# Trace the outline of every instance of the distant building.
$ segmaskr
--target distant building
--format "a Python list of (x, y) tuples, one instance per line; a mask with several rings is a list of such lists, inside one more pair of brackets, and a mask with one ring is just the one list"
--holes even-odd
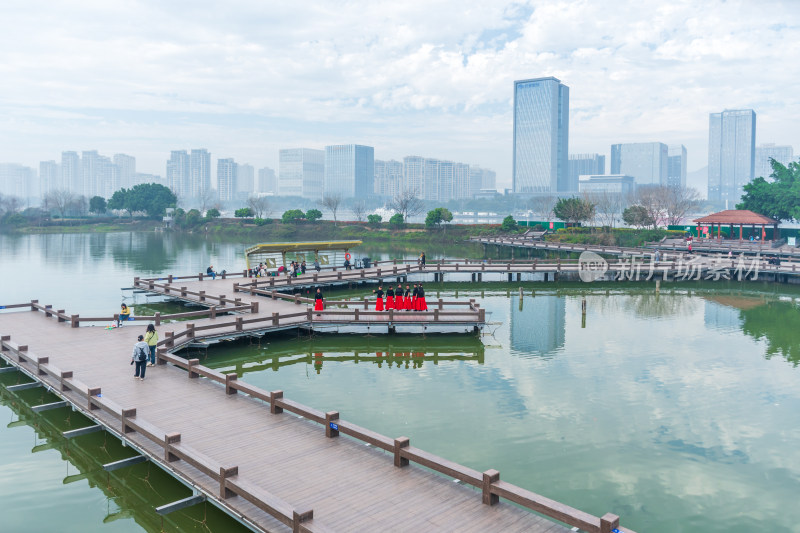
[(756, 113), (751, 109), (743, 110), (726, 110), (720, 113), (710, 113), (709, 120), (708, 201), (718, 206), (733, 209), (740, 200), (743, 193), (743, 186), (753, 180), (755, 167)]
[(514, 81), (513, 171), (512, 184), (514, 193), (575, 192), (578, 188), (577, 179), (570, 181), (568, 166), (569, 88), (554, 77), (547, 77)]
[(450, 199), (465, 199), (470, 198), (473, 196), (471, 192), (471, 172), (469, 164), (459, 163), (454, 163), (453, 180)]
[(232, 158), (218, 159), (217, 172), (218, 194), (219, 200), (224, 202), (234, 200), (237, 187), (237, 174), (238, 166)]
[(337, 195), (343, 198), (364, 198), (373, 194), (374, 188), (374, 147), (351, 144), (349, 145), (333, 145), (325, 147), (324, 168), (324, 195)]
[(407, 156), (403, 158), (403, 192), (412, 191), (416, 196), (420, 198), (424, 196), (424, 176), (425, 158), (418, 156)]
[(568, 164), (570, 182), (578, 182), (580, 175), (601, 175), (606, 173), (605, 166), (605, 156), (600, 154), (591, 153), (585, 154), (570, 154)]
[(305, 148), (296, 148), (294, 149), (283, 149), (279, 151), (279, 161), (278, 194), (282, 196), (297, 196), (317, 200), (323, 198), (323, 191), (325, 160), (325, 151)]
[(754, 177), (761, 177), (768, 178), (772, 173), (772, 169), (770, 160), (773, 159), (785, 166), (792, 162), (793, 158), (793, 147), (787, 145), (761, 144), (755, 148), (755, 166)]
[(39, 171), (39, 195), (43, 196), (52, 191), (60, 188), (60, 168), (57, 162), (53, 160), (49, 161), (44, 161), (40, 162)]
[(633, 176), (637, 185), (666, 185), (668, 169), (668, 148), (666, 144), (657, 142), (649, 143), (634, 143), (616, 144), (611, 146), (611, 174), (621, 174)]
[(136, 161), (135, 157), (124, 154), (115, 154), (113, 157), (113, 163), (117, 168), (120, 188), (130, 188), (136, 184)]
[(673, 187), (686, 187), (687, 163), (687, 151), (684, 145), (670, 145), (668, 148), (668, 154), (667, 185)]
[(197, 198), (201, 197), (207, 191), (211, 189), (211, 162), (210, 153), (205, 149), (192, 149), (190, 154), (189, 173), (189, 178), (187, 186), (187, 193), (190, 197)]
[(83, 189), (80, 157), (77, 152), (71, 151), (64, 151), (62, 155), (60, 168), (61, 178), (58, 188), (64, 190), (68, 190), (74, 193), (81, 194)]
[(583, 175), (579, 177), (579, 192), (584, 193), (609, 192), (623, 195), (627, 195), (635, 190), (635, 182), (634, 177), (626, 175), (614, 174), (604, 174), (602, 175)]
[(398, 195), (402, 191), (403, 179), (403, 163), (395, 160), (384, 161), (375, 159), (374, 164), (374, 180), (373, 191), (376, 196), (387, 198), (392, 198)]
[(479, 194), (482, 190), (496, 190), (496, 172), (476, 166), (469, 166), (470, 174), (469, 197), (474, 197)]
[(0, 193), (5, 195), (17, 197), (24, 202), (38, 194), (37, 175), (35, 169), (18, 164), (12, 164), (5, 163), (0, 165)]
[(243, 164), (238, 166), (237, 172), (236, 189), (236, 196), (240, 199), (246, 199), (254, 193), (255, 187), (255, 171), (253, 166), (249, 164)]
[(277, 194), (277, 178), (274, 170), (267, 167), (258, 170), (258, 179), (255, 192), (263, 194)]
[(171, 156), (166, 165), (166, 175), (167, 187), (171, 189), (177, 196), (179, 201), (189, 199), (191, 190), (190, 185), (190, 160), (189, 155), (186, 150), (179, 150), (177, 151), (171, 151)]

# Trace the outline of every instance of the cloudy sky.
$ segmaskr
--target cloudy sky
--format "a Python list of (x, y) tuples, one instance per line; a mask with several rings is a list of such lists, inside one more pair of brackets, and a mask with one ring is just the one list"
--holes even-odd
[(797, 63), (800, 54), (800, 1), (677, 0), (488, 2), (471, 0), (291, 2), (261, 0), (224, 2), (127, 0), (55, 1), (4, 0), (0, 5), (0, 162), (17, 162), (38, 167), (39, 160), (60, 159), (61, 150), (97, 150), (106, 155), (122, 152), (137, 156), (138, 171), (162, 174), (170, 150), (206, 147), (216, 157), (234, 157), (238, 162), (277, 168), (278, 148), (346, 143), (371, 144), (380, 160), (412, 154), (451, 159), (496, 169), (499, 186), (510, 185), (512, 140), (513, 80), (554, 75), (571, 88), (570, 153), (609, 152), (611, 143), (658, 141), (687, 145), (690, 171), (707, 165), (708, 113), (730, 108), (754, 108), (757, 114), (757, 143), (791, 144), (800, 151), (800, 86)]

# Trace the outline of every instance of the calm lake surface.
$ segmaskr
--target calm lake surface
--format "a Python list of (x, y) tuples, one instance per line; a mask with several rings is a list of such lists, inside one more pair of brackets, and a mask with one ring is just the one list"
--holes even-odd
[[(430, 284), (427, 291), (448, 298), (477, 298), (488, 311), (490, 323), (482, 336), (272, 336), (252, 344), (248, 341), (222, 343), (205, 352), (191, 352), (209, 366), (238, 373), (247, 381), (267, 389), (283, 389), (287, 397), (324, 410), (339, 410), (344, 418), (390, 436), (409, 436), (413, 445), (480, 470), (496, 468), (504, 479), (598, 516), (610, 511), (620, 515), (624, 525), (640, 532), (797, 531), (800, 515), (796, 502), (800, 489), (800, 295), (793, 287), (761, 284), (665, 284), (657, 295), (654, 284), (523, 284), (524, 296), (520, 300), (517, 284)], [(5, 391), (0, 399), (0, 493), (5, 531), (234, 531), (239, 525), (207, 504), (161, 520), (152, 507), (189, 495), (187, 489), (147, 464), (106, 474), (100, 465), (132, 454), (114, 439), (97, 433), (65, 444), (56, 431), (79, 426), (78, 415), (65, 409), (34, 416), (24, 406), (46, 403), (42, 391), (30, 390), (22, 403)], [(151, 234), (80, 234), (76, 235), (0, 236), (0, 305), (36, 299), (76, 313), (113, 313), (123, 298), (143, 306), (149, 298), (119, 290), (132, 285), (132, 276), (200, 272), (210, 264), (233, 271), (244, 268), (243, 243), (222, 242), (204, 237)], [(371, 250), (371, 257), (416, 257), (416, 250)], [(367, 291), (329, 293), (329, 297), (360, 295)], [(585, 321), (581, 315), (581, 299), (588, 303)]]

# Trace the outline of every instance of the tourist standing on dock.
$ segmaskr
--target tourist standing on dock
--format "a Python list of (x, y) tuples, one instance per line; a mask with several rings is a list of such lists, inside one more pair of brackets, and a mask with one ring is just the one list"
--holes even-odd
[(390, 284), (387, 289), (386, 296), (386, 304), (385, 309), (395, 309), (395, 293), (393, 288)]
[(420, 262), (422, 266), (425, 266), (426, 262), (426, 256), (424, 251), (423, 251), (420, 256)]
[(420, 311), (427, 311), (428, 308), (426, 303), (425, 296), (425, 291), (421, 283), (418, 288), (418, 292), (417, 297), (415, 310)]
[(145, 341), (149, 348), (149, 358), (150, 360), (148, 366), (154, 366), (156, 361), (155, 357), (158, 340), (158, 335), (153, 324), (148, 324), (145, 335)]
[(301, 269), (301, 273), (304, 275), (306, 273), (307, 267), (306, 262), (307, 261), (303, 260), (300, 267)]
[(138, 341), (134, 346), (131, 360), (131, 364), (135, 364), (135, 372), (134, 379), (144, 380), (146, 368), (146, 364), (149, 350), (148, 344), (144, 340), (144, 335), (138, 335)]
[[(320, 288), (318, 287), (316, 290), (314, 298), (315, 302), (314, 309), (316, 311), (324, 311), (324, 297)], [(321, 316), (318, 312), (317, 316)]]
[(384, 293), (381, 285), (377, 290), (372, 292), (376, 294), (376, 302), (375, 311), (384, 311), (384, 303), (383, 299)]

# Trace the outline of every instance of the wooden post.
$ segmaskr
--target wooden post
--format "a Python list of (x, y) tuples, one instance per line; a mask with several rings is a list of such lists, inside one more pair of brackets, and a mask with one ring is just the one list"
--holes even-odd
[[(325, 412), (325, 421), (326, 425), (325, 432), (326, 437), (329, 438), (338, 437), (339, 435), (338, 425), (336, 421), (338, 421), (340, 415), (338, 411)], [(332, 426), (336, 426), (335, 428)]]
[(198, 279), (199, 281), (203, 281), (204, 277), (204, 275), (201, 271), (198, 275)]
[(434, 309), (433, 313), (434, 315), (434, 321), (437, 322), (440, 320), (439, 313), (440, 315), (440, 313), (439, 309)]
[(237, 394), (237, 389), (234, 388), (232, 382), (238, 380), (238, 375), (234, 373), (235, 374), (225, 374), (225, 391), (227, 395)]
[(46, 364), (48, 364), (49, 360), (49, 358), (45, 356), (46, 357), (38, 357), (37, 360), (37, 371), (38, 375), (46, 375), (45, 371), (41, 370), (41, 365)]
[(236, 331), (240, 332), (243, 331), (243, 316), (242, 318), (241, 316), (236, 318), (236, 323), (235, 325)]
[(311, 521), (313, 518), (313, 510), (309, 510), (301, 511), (293, 510), (292, 523), (292, 533), (300, 533), (301, 529), (301, 524), (305, 522)]
[(438, 309), (441, 310), (443, 309), (443, 302), (442, 298), (438, 298)]
[(220, 466), (220, 471), (219, 480), (220, 484), (219, 493), (219, 498), (224, 499), (231, 497), (235, 495), (235, 493), (226, 487), (226, 479), (237, 476), (238, 474), (238, 466), (230, 466), (226, 467)]
[(360, 311), (358, 308), (355, 308), (354, 311), (354, 321), (358, 322), (359, 321), (359, 317)]
[(73, 375), (73, 371), (61, 371), (60, 375), (61, 391), (69, 391), (70, 389), (66, 383), (65, 381), (68, 379), (72, 379)]
[(191, 339), (195, 338), (195, 333), (194, 329), (195, 327), (194, 323), (188, 323), (186, 326), (187, 331), (188, 329), (187, 338)]
[(484, 308), (480, 308), (479, 311), (479, 318), (478, 316), (479, 322), (485, 322), (485, 310)]
[(614, 530), (619, 528), (619, 517), (611, 513), (606, 513), (601, 519), (600, 529), (600, 533), (610, 533)]
[(368, 298), (366, 296), (364, 299), (364, 309), (366, 310), (370, 309), (369, 308)]
[(156, 312), (154, 316), (154, 320), (155, 326), (160, 326), (161, 324), (161, 314), (160, 312)]
[(226, 303), (225, 301), (226, 295), (222, 294), (218, 296), (219, 306), (221, 307), (225, 307)]
[(187, 362), (189, 367), (188, 370), (188, 375), (189, 379), (194, 379), (199, 378), (199, 374), (193, 371), (193, 367), (197, 365), (199, 365), (199, 359), (194, 358), (196, 359), (189, 359)]
[(167, 279), (169, 285), (173, 283), (173, 276), (174, 275), (170, 274)]
[(92, 399), (93, 397), (101, 395), (101, 387), (95, 387), (93, 388), (88, 388), (87, 395), (88, 406), (88, 410), (94, 410), (99, 408), (93, 404)]
[(275, 312), (273, 312), (272, 315), (272, 324), (276, 326), (279, 324), (279, 313)]
[(401, 437), (394, 439), (394, 467), (403, 467), (408, 466), (409, 462), (408, 459), (401, 456), (401, 452), (402, 448), (409, 447), (410, 443), (410, 439), (406, 437)]
[(257, 314), (259, 311), (259, 302), (255, 301), (254, 301), (252, 302), (251, 303), (251, 307), (250, 312), (254, 314)]
[(156, 364), (159, 365), (163, 365), (167, 363), (166, 359), (163, 357), (166, 353), (166, 350), (162, 349), (157, 349), (156, 358)]
[(212, 306), (210, 309), (210, 318), (215, 320), (217, 312), (217, 308), (216, 306)]
[(186, 286), (182, 286), (181, 288), (180, 286), (180, 293), (181, 297), (186, 297), (187, 295), (187, 288)]
[(313, 321), (313, 310), (309, 307), (306, 312), (306, 318), (309, 322)]
[(127, 419), (136, 417), (136, 408), (130, 408), (126, 409), (121, 409), (121, 431), (123, 435), (127, 433), (135, 431), (127, 425)]
[(497, 470), (491, 469), (483, 472), (482, 495), (482, 503), (491, 506), (496, 504), (500, 501), (498, 495), (491, 493), (491, 485), (500, 480), (500, 474)]
[(179, 460), (179, 457), (171, 453), (170, 451), (173, 444), (179, 444), (181, 440), (181, 433), (170, 433), (165, 435), (164, 439), (165, 457), (165, 462), (173, 462)]
[(234, 293), (238, 293), (239, 291), (239, 283), (234, 283), (233, 286), (233, 291)]
[(277, 400), (282, 399), (284, 394), (282, 390), (275, 391), (270, 391), (270, 412), (273, 414), (279, 414), (283, 412), (283, 408), (277, 405)]

